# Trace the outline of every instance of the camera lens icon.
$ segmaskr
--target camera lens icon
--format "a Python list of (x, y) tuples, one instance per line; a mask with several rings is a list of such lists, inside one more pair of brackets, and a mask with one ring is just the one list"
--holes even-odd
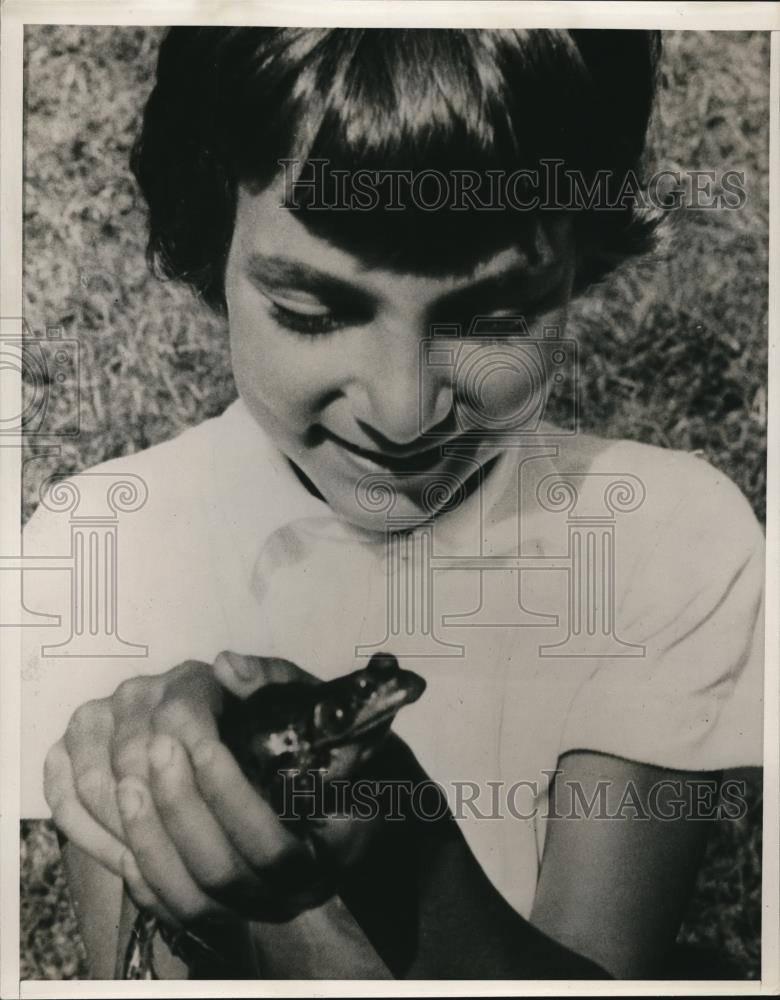
[[(472, 432), (506, 441), (516, 436), (521, 439), (537, 430), (546, 413), (551, 390), (562, 392), (566, 410), (571, 410), (570, 418), (558, 432), (568, 434), (572, 425), (576, 426), (576, 342), (561, 338), (557, 327), (545, 328), (542, 336), (497, 334), (495, 317), (476, 317), (466, 335), (461, 335), (459, 326), (434, 331), (433, 335), (422, 342), (421, 380), (435, 377), (448, 379), (452, 388), (453, 407), (458, 429), (461, 433)], [(438, 436), (424, 428), (421, 412), (421, 434), (430, 437)], [(519, 317), (511, 321), (515, 329), (523, 318)], [(503, 329), (514, 328), (501, 319)]]
[[(513, 346), (491, 346), (469, 350), (461, 347), (461, 358), (456, 370), (456, 411), (461, 429), (488, 432), (516, 431), (538, 425), (546, 400), (546, 377), (541, 357), (534, 356), (535, 345), (523, 344), (520, 350)], [(506, 400), (506, 406), (497, 411), (494, 402), (498, 398)]]
[(57, 328), (50, 329), (44, 337), (34, 337), (25, 322), (17, 320), (2, 320), (0, 332), (0, 374), (2, 406), (0, 413), (0, 435), (32, 435), (56, 437), (75, 437), (79, 431), (79, 357), (77, 341), (63, 338)]
[(19, 405), (4, 406), (0, 418), (0, 433), (20, 433), (26, 424), (39, 419), (45, 407), (46, 397), (45, 387), (46, 373), (40, 360), (24, 350), (22, 342), (18, 340), (17, 344), (4, 342), (0, 354), (0, 380), (2, 384), (2, 397), (6, 400), (11, 400), (17, 381), (21, 382), (21, 397)]

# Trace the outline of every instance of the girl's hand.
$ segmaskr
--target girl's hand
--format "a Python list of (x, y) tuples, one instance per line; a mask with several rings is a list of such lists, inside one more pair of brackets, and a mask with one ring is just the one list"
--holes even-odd
[[(193, 924), (209, 917), (240, 915), (249, 919), (280, 920), (322, 901), (332, 891), (308, 843), (281, 824), (268, 802), (254, 790), (218, 737), (217, 724), (226, 689), (243, 698), (266, 683), (313, 679), (289, 661), (222, 653), (213, 665), (189, 661), (160, 676), (138, 677), (121, 684), (112, 697), (84, 704), (74, 715), (65, 734), (46, 757), (45, 793), (57, 825), (70, 840), (123, 879), (134, 901), (169, 924)], [(330, 842), (345, 847), (347, 840), (344, 820), (333, 820)], [(366, 833), (356, 830), (358, 841)]]

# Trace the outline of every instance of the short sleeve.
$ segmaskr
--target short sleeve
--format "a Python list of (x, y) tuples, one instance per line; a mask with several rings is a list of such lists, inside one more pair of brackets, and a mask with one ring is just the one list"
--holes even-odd
[(215, 581), (215, 566), (224, 564), (225, 574), (236, 578), (233, 559), (214, 557), (224, 548), (212, 534), (205, 516), (203, 466), (204, 438), (209, 426), (203, 425), (146, 451), (117, 458), (72, 477), (53, 481), (23, 532), (22, 594), (25, 624), (21, 631), (21, 729), (22, 815), (31, 818), (49, 815), (43, 794), (43, 766), (48, 749), (63, 733), (74, 710), (85, 701), (109, 696), (121, 681), (139, 674), (160, 673), (189, 658), (208, 660), (226, 646), (223, 608)]
[[(72, 525), (68, 511), (59, 511), (44, 499), (26, 525), (22, 538), (25, 567), (22, 577), (23, 627), (21, 631), (21, 816), (28, 818), (46, 817), (50, 813), (43, 794), (43, 766), (49, 747), (63, 734), (71, 714), (82, 702), (109, 695), (122, 679), (151, 669), (143, 642), (118, 650), (133, 656), (113, 655), (115, 649), (106, 650), (79, 642), (79, 630), (88, 641), (94, 621), (93, 604), (102, 615), (119, 614), (129, 626), (131, 638), (138, 640), (136, 625), (129, 620), (126, 603), (110, 608), (105, 603), (107, 585), (103, 579), (96, 582), (95, 592), (80, 593), (73, 546), (81, 541), (72, 537)], [(107, 568), (100, 524), (91, 532), (84, 533), (88, 556)], [(88, 501), (89, 477), (77, 476), (62, 483), (60, 492), (74, 490)], [(103, 619), (95, 627), (104, 633), (107, 623)], [(127, 562), (126, 552), (133, 546), (122, 544), (122, 554)]]
[(136, 675), (161, 673), (190, 658), (210, 662), (223, 649), (265, 650), (269, 640), (250, 585), (255, 556), (270, 530), (300, 510), (304, 502), (321, 506), (294, 480), (298, 493), (278, 488), (283, 479), (273, 466), (278, 454), (243, 405), (233, 404), (222, 414), (149, 449), (110, 460), (73, 477), (54, 480), (23, 532), (22, 596), (26, 622), (21, 631), (22, 770), (22, 816), (32, 818), (49, 815), (43, 792), (43, 765), (49, 747), (61, 737), (74, 710), (85, 701), (108, 697), (123, 680)]
[(744, 496), (730, 479), (703, 460), (678, 453), (655, 484), (668, 490), (673, 479), (685, 492), (660, 525), (653, 520), (651, 503), (640, 525), (646, 534), (637, 550), (629, 582), (617, 606), (616, 620), (619, 638), (640, 648), (640, 655), (605, 658), (594, 663), (572, 698), (563, 729), (560, 750), (590, 749), (664, 767), (688, 770), (713, 770), (762, 764), (763, 722), (764, 585), (765, 573), (764, 538), (759, 524)]

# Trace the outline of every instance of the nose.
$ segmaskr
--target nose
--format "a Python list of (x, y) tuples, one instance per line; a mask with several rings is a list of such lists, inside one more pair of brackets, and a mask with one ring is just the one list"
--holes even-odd
[(425, 364), (420, 336), (411, 336), (388, 330), (387, 335), (374, 341), (374, 350), (367, 356), (361, 375), (361, 380), (368, 402), (368, 411), (361, 406), (359, 423), (364, 427), (368, 425), (374, 433), (372, 437), (386, 445), (381, 449), (387, 451), (417, 442), (435, 427), (438, 433), (453, 418), (453, 397), (451, 379), (446, 371)]
[(399, 666), (397, 658), (393, 654), (385, 653), (375, 653), (372, 656), (366, 668), (378, 677), (387, 677), (399, 672)]

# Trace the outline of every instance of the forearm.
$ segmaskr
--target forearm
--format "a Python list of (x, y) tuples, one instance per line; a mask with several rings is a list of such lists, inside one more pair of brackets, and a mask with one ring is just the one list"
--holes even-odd
[(605, 979), (610, 977), (601, 967), (540, 931), (513, 909), (487, 878), (459, 833), (442, 843), (425, 845), (419, 901), (419, 948), (404, 978), (545, 979)]
[[(70, 895), (87, 955), (91, 979), (108, 980), (119, 978), (131, 932), (138, 911), (125, 892), (122, 880), (71, 842), (61, 837), (60, 845), (69, 885)], [(161, 940), (155, 945), (155, 967), (162, 978), (178, 979), (187, 978), (188, 970), (185, 964), (171, 954)]]
[(91, 977), (95, 979), (114, 979), (117, 953), (121, 932), (123, 885), (120, 879), (71, 842), (60, 836), (60, 847), (67, 876), (71, 900), (77, 918), (82, 939), (86, 950)]
[(350, 912), (339, 897), (332, 897), (322, 905), (305, 911), (289, 921), (281, 923), (252, 922), (250, 932), (260, 973), (264, 978), (327, 979), (393, 979), (392, 973), (373, 947)]
[[(493, 886), (469, 848), (457, 824), (442, 799), (436, 808), (432, 801), (426, 803), (425, 813), (440, 819), (424, 821), (409, 811), (403, 820), (384, 820), (366, 855), (343, 881), (342, 896), (369, 940), (397, 978), (573, 979), (610, 978), (602, 968), (545, 934), (516, 912)], [(404, 780), (421, 787), (427, 777), (407, 747), (397, 740), (370, 775), (376, 782)]]
[(388, 835), (350, 880), (344, 897), (372, 944), (398, 979), (610, 979), (602, 968), (538, 930), (511, 907), (489, 881), (451, 819), (451, 828), (427, 829), (419, 836), (403, 835), (398, 826), (389, 826)]
[[(128, 946), (138, 910), (126, 892), (122, 881), (84, 851), (62, 838), (61, 845), (72, 901), (87, 954), (91, 978), (104, 980), (121, 979)], [(207, 978), (217, 974), (222, 978), (253, 978), (257, 971), (248, 927), (245, 922), (237, 921), (229, 928), (218, 928), (209, 943), (225, 962), (210, 964), (192, 950), (192, 962), (173, 954), (160, 933), (156, 936), (153, 949), (155, 974), (162, 980), (179, 980), (194, 978)]]
[[(710, 806), (698, 797), (703, 785), (714, 795), (717, 788), (717, 774), (677, 772), (585, 751), (565, 755), (558, 761), (558, 773), (550, 791), (550, 815), (567, 818), (548, 820), (543, 859), (531, 917), (536, 925), (597, 962), (617, 979), (666, 978), (678, 930), (690, 897), (711, 823), (706, 817)], [(631, 806), (626, 810), (627, 790), (632, 792)], [(572, 797), (572, 789), (577, 789), (580, 805)], [(598, 808), (581, 806), (598, 802)]]

